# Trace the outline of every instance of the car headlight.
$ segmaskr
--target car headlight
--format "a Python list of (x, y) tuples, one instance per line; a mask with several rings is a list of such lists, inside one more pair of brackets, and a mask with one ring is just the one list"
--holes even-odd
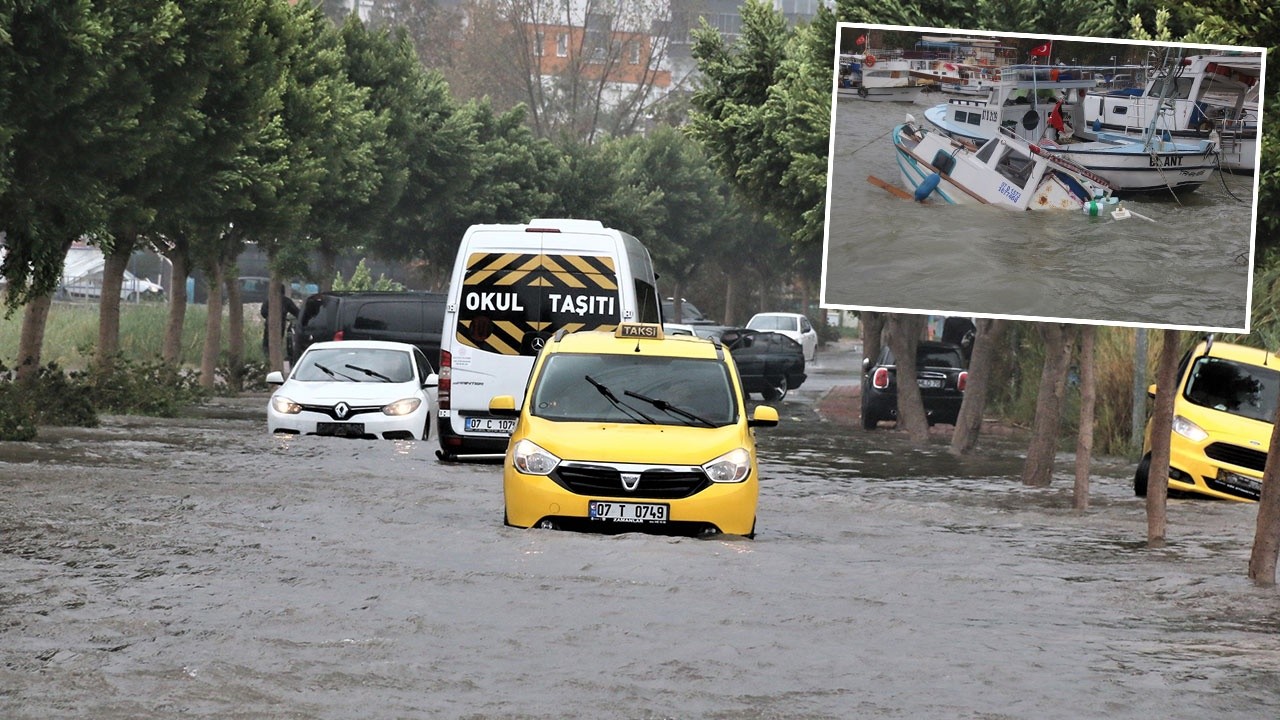
[(398, 400), (381, 408), (382, 413), (389, 416), (402, 416), (411, 414), (416, 411), (421, 404), (421, 399), (416, 397)]
[(516, 469), (521, 473), (533, 475), (547, 475), (553, 471), (560, 461), (558, 457), (550, 453), (536, 444), (526, 439), (517, 442), (512, 452), (512, 462)]
[(302, 406), (288, 398), (280, 395), (276, 395), (271, 398), (272, 408), (277, 412), (283, 414), (299, 414), (302, 410)]
[(703, 465), (702, 468), (710, 480), (717, 483), (737, 483), (742, 482), (750, 475), (751, 465), (750, 453), (745, 448), (737, 448)]
[(1179, 415), (1175, 415), (1172, 424), (1172, 431), (1194, 442), (1198, 442), (1202, 441), (1208, 437), (1208, 433), (1195, 423)]

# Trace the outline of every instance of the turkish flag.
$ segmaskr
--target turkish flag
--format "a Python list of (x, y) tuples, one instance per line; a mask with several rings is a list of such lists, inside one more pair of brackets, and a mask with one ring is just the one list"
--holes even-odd
[(866, 38), (865, 35), (861, 35), (856, 39), (856, 44), (860, 46), (865, 45)]
[(1030, 52), (1031, 56), (1046, 57), (1050, 55), (1052, 42), (1050, 41), (1033, 48)]

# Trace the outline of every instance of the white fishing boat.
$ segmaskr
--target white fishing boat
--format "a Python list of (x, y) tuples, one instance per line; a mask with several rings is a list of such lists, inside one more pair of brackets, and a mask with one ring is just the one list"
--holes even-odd
[(1094, 141), (1075, 141), (1059, 144), (1046, 139), (1037, 144), (1044, 152), (1067, 159), (1106, 179), (1116, 193), (1128, 193), (1172, 190), (1176, 191), (1193, 190), (1211, 177), (1218, 166), (1218, 152), (1212, 139), (1177, 142), (1154, 135), (1144, 139), (1116, 133), (1098, 132)]
[(1208, 139), (1216, 131), (1221, 164), (1224, 169), (1252, 172), (1256, 165), (1259, 119), (1258, 88), (1261, 81), (1261, 54), (1198, 55), (1171, 62), (1153, 75), (1144, 88), (1107, 92), (1088, 92), (1082, 101), (1082, 120), (1090, 130), (1142, 136), (1154, 121), (1157, 132), (1175, 141), (1195, 141)]
[(900, 53), (880, 58), (871, 53), (851, 54), (842, 54), (839, 59), (839, 69), (836, 92), (838, 97), (855, 97), (867, 100), (913, 102), (922, 87), (909, 71), (912, 65), (919, 62), (903, 58)]
[(1065, 159), (1049, 154), (1006, 131), (978, 146), (969, 141), (919, 127), (909, 115), (905, 124), (896, 126), (892, 133), (896, 159), (904, 183), (918, 200), (937, 198), (949, 204), (989, 204), (1016, 210), (1078, 210), (1092, 206), (1095, 211), (1113, 202), (1110, 185), (1099, 176)]
[(1045, 135), (1050, 125), (1050, 113), (1057, 109), (1079, 124), (1077, 100), (1097, 85), (1093, 72), (1087, 69), (1067, 66), (1009, 65), (981, 80), (986, 89), (984, 95), (955, 96), (940, 104), (925, 110), (925, 119), (935, 127), (952, 136), (965, 138), (979, 143), (1000, 135), (1002, 127), (1029, 142), (1035, 142)]

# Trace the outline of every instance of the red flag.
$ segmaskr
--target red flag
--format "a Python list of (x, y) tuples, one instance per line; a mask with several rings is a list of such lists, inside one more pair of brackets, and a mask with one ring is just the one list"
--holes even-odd
[(1040, 57), (1047, 57), (1051, 54), (1052, 41), (1049, 41), (1034, 48), (1030, 51), (1030, 55)]
[(856, 44), (860, 46), (865, 45), (866, 38), (865, 35), (861, 35), (856, 39)]

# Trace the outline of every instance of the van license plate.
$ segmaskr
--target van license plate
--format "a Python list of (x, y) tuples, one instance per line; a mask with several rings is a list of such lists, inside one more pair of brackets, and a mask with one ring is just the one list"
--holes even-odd
[(464, 427), (467, 431), (479, 433), (502, 434), (510, 435), (514, 428), (516, 420), (505, 418), (470, 417), (466, 418)]
[(588, 507), (590, 520), (595, 520), (615, 522), (646, 523), (667, 523), (669, 512), (669, 505), (656, 503), (630, 503), (607, 501), (591, 500)]

